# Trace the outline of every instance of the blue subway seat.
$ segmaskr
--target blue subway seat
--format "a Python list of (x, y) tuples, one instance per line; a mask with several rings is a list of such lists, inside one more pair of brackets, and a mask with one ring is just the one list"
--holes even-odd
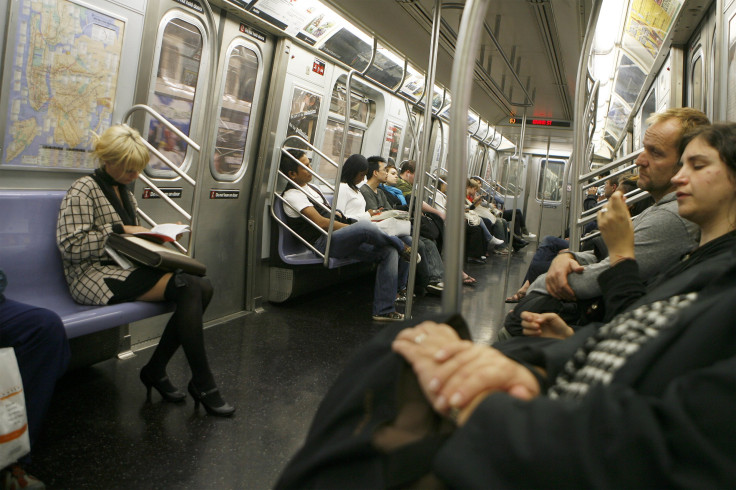
[[(291, 230), (278, 223), (279, 232), (278, 245), (278, 252), (281, 259), (285, 264), (294, 265), (323, 264), (323, 258), (316, 254), (297, 238)], [(351, 259), (345, 259), (329, 258), (327, 267), (331, 269), (358, 262), (357, 260)], [(277, 198), (274, 201), (274, 214), (280, 221), (287, 223), (282, 201)]]
[(7, 298), (52, 310), (61, 317), (70, 339), (173, 311), (173, 304), (161, 302), (155, 303), (138, 301), (104, 306), (87, 306), (78, 304), (71, 298), (65, 279), (60, 254), (57, 248), (55, 235), (60, 204), (65, 195), (65, 191), (29, 190), (0, 190), (0, 267), (5, 271), (8, 278), (8, 286), (5, 292)]

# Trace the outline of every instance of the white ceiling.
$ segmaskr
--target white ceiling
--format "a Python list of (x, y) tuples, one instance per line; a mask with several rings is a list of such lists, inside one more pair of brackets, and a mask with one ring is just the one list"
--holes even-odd
[[(490, 0), (485, 23), (493, 33), (521, 82), (518, 83), (489, 35), (484, 33), (480, 50), (483, 56), (477, 67), (470, 108), (481, 114), (482, 118), (494, 125), (512, 142), (517, 143), (521, 127), (509, 125), (508, 120), (513, 113), (521, 117), (525, 108), (508, 103), (525, 103), (524, 87), (533, 101), (527, 109), (527, 118), (572, 121), (576, 76), (579, 57), (592, 0)], [(431, 21), (435, 0), (324, 0), (356, 25), (373, 35), (419, 68), (426, 70), (429, 56)], [(438, 55), (436, 82), (449, 88), (453, 55), (464, 2), (444, 0), (443, 4), (440, 48)], [(527, 136), (524, 143), (525, 148), (546, 148), (549, 140), (551, 151), (570, 151), (572, 144), (572, 129), (547, 128), (527, 126)], [(503, 96), (498, 96), (499, 88), (503, 88)]]

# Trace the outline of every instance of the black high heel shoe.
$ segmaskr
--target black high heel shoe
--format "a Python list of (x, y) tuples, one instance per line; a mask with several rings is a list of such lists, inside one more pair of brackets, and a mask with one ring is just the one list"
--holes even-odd
[(199, 390), (194, 386), (193, 381), (190, 381), (188, 385), (188, 390), (195, 402), (195, 410), (197, 410), (201, 402), (208, 414), (223, 417), (230, 417), (235, 411), (235, 407), (230, 405), (222, 399), (217, 388), (217, 387), (205, 392)]
[(142, 382), (146, 387), (147, 391), (147, 401), (151, 403), (151, 388), (155, 388), (163, 398), (165, 400), (169, 402), (179, 403), (184, 401), (186, 397), (185, 393), (177, 389), (169, 380), (167, 376), (165, 376), (159, 379), (153, 379), (144, 365), (140, 372), (140, 378)]

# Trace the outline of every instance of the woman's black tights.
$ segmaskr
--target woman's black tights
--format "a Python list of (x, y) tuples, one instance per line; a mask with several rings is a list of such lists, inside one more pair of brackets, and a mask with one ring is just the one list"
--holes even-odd
[(166, 326), (159, 343), (148, 364), (148, 368), (157, 378), (165, 376), (166, 365), (181, 344), (191, 369), (194, 385), (199, 389), (205, 391), (213, 389), (216, 385), (208, 364), (204, 343), (202, 319), (203, 314), (213, 295), (213, 287), (208, 279), (183, 273), (177, 273), (172, 276), (166, 287), (164, 295), (166, 300), (176, 302), (175, 311)]

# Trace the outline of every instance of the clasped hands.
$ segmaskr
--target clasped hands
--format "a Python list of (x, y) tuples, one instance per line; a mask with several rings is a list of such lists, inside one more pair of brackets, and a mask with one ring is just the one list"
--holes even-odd
[(464, 423), (478, 404), (490, 393), (500, 391), (521, 399), (528, 400), (538, 395), (540, 391), (539, 383), (535, 377), (527, 368), (505, 356), (495, 349), (460, 339), (455, 330), (446, 325), (427, 321), (413, 327), (401, 331), (392, 344), (393, 350), (403, 356), (412, 367), (418, 379), (423, 392), (438, 413), (447, 416), (451, 413), (457, 414), (455, 419), (459, 426)]

